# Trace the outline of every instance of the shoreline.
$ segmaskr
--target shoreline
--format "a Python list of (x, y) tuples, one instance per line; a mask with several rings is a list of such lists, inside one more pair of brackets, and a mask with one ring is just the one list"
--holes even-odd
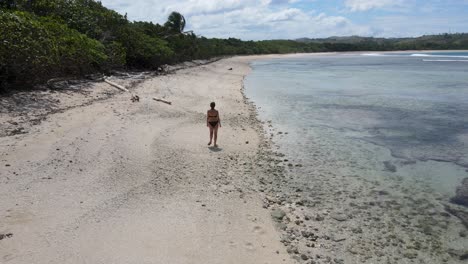
[[(59, 88), (47, 88), (46, 85), (38, 86), (31, 90), (14, 90), (4, 95), (0, 95), (0, 125), (0, 137), (27, 133), (31, 126), (38, 124), (47, 117), (47, 115), (65, 111), (72, 108), (84, 106), (107, 99), (121, 92), (111, 87), (101, 81), (82, 79), (63, 80)], [(269, 59), (308, 56), (319, 56), (347, 54), (388, 53), (434, 52), (462, 52), (467, 50), (403, 50), (399, 51), (364, 51), (330, 52), (300, 53), (278, 54), (252, 55), (214, 58), (209, 60), (200, 60), (185, 62), (175, 65), (164, 65), (165, 71), (158, 75), (148, 71), (136, 72), (129, 71), (120, 72), (116, 75), (108, 77), (111, 80), (115, 80), (122, 85), (132, 88), (147, 79), (159, 76), (171, 75), (178, 71), (210, 64), (220, 60), (224, 60), (234, 58), (245, 58), (251, 61), (261, 59)], [(62, 103), (61, 99), (69, 99), (65, 97), (75, 97)], [(9, 118), (4, 115), (14, 115), (18, 118)]]

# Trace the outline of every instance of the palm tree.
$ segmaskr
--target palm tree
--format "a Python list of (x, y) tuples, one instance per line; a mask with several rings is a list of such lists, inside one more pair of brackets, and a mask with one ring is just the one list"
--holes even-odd
[(172, 32), (177, 33), (183, 33), (183, 31), (185, 27), (186, 22), (184, 16), (177, 12), (172, 12), (169, 16), (167, 22), (163, 25), (167, 28)]

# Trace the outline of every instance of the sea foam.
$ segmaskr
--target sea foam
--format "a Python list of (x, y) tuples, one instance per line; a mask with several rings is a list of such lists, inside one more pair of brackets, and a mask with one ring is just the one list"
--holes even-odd
[(450, 55), (431, 54), (417, 53), (413, 54), (412, 54), (409, 56), (416, 57), (431, 57), (448, 58), (468, 58), (468, 56)]
[(441, 59), (443, 60), (437, 60), (423, 59), (424, 62), (468, 62), (468, 60), (447, 60)]

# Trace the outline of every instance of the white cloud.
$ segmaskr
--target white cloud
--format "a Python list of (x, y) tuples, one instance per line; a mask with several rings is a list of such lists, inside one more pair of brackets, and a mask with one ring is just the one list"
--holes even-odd
[(292, 8), (274, 11), (264, 7), (262, 8), (246, 8), (226, 13), (209, 16), (194, 16), (190, 18), (193, 24), (194, 30), (206, 36), (223, 38), (234, 37), (257, 40), (264, 39), (292, 39), (304, 37), (326, 37), (332, 35), (370, 35), (372, 32), (369, 28), (356, 25), (344, 17), (338, 16), (328, 16), (325, 14), (313, 15), (305, 13), (301, 10)]
[[(468, 23), (464, 10), (468, 7), (468, 0), (428, 0), (424, 3), (414, 0), (336, 0), (343, 5), (336, 5), (336, 1), (322, 0), (173, 0), (101, 0), (104, 5), (123, 14), (128, 13), (129, 20), (148, 21), (163, 24), (172, 10), (180, 12), (186, 17), (187, 23), (186, 30), (193, 30), (198, 35), (223, 38), (232, 37), (248, 40), (275, 39), (292, 39), (304, 37), (322, 37), (352, 35), (398, 37), (447, 32), (466, 32)], [(359, 20), (361, 24), (356, 23), (345, 16), (350, 16)], [(371, 10), (385, 10), (384, 14)], [(348, 12), (342, 12), (344, 7)]]
[(193, 30), (198, 35), (223, 38), (232, 37), (249, 40), (297, 38), (306, 37), (324, 37), (332, 35), (369, 35), (373, 32), (369, 27), (356, 25), (346, 18), (341, 16), (330, 16), (323, 13), (316, 15), (313, 11), (306, 12), (298, 8), (294, 8), (290, 5), (301, 0), (196, 0), (180, 0), (176, 2), (171, 0), (134, 0), (130, 2), (123, 0), (102, 0), (103, 4), (122, 13), (128, 13), (129, 20), (137, 20), (150, 21), (161, 24), (165, 22), (170, 12), (177, 11), (183, 14), (187, 21), (187, 30)]
[(203, 14), (214, 14), (219, 13), (228, 12), (252, 6), (260, 5), (261, 6), (268, 5), (268, 2), (256, 0), (229, 0), (217, 1), (209, 0), (211, 1), (201, 0), (189, 0), (187, 1), (178, 1), (174, 3), (172, 0), (165, 9), (165, 13), (169, 13), (173, 11), (177, 11), (187, 16)]
[(295, 20), (300, 20), (305, 18), (304, 15), (301, 10), (293, 8), (289, 8), (291, 9), (280, 10), (282, 11), (274, 12), (269, 14), (264, 18), (262, 22), (265, 23), (277, 22)]
[(345, 0), (345, 6), (352, 11), (367, 11), (373, 9), (381, 8), (396, 7), (401, 7), (406, 5), (404, 4), (408, 2), (409, 1), (401, 0)]

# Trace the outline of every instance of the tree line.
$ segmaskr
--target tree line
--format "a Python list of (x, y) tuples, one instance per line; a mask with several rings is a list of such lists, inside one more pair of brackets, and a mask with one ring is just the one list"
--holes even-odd
[(186, 21), (182, 14), (175, 12), (171, 13), (163, 25), (140, 21), (129, 21), (126, 16), (104, 7), (101, 2), (93, 0), (0, 0), (0, 91), (5, 91), (13, 87), (18, 88), (29, 87), (42, 83), (51, 78), (84, 76), (95, 73), (108, 73), (113, 70), (124, 69), (137, 69), (154, 70), (162, 65), (200, 59), (207, 59), (219, 56), (309, 52), (398, 50), (419, 49), (468, 49), (468, 34), (447, 34), (409, 39), (380, 39), (355, 37), (346, 39), (332, 38), (316, 40), (305, 39), (291, 40), (243, 41), (235, 38), (221, 39), (198, 36), (192, 32), (184, 32)]

